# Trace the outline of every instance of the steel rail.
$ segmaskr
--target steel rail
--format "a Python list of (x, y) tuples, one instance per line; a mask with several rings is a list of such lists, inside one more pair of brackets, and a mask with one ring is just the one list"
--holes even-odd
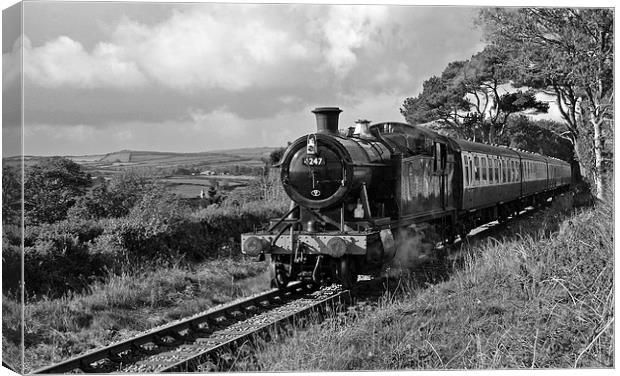
[[(111, 363), (116, 365), (132, 363), (132, 358), (147, 356), (162, 351), (162, 349), (193, 341), (198, 337), (208, 337), (209, 333), (216, 331), (218, 326), (229, 326), (231, 321), (239, 321), (252, 314), (261, 311), (269, 310), (269, 306), (275, 306), (288, 300), (293, 300), (302, 295), (306, 290), (305, 286), (299, 282), (291, 284), (284, 290), (274, 289), (245, 298), (235, 300), (191, 317), (156, 328), (139, 336), (100, 348), (61, 362), (35, 370), (33, 374), (54, 373), (66, 373), (77, 370), (84, 372), (113, 372), (119, 367), (93, 367), (93, 364), (98, 362)], [(110, 371), (106, 368), (115, 368)]]

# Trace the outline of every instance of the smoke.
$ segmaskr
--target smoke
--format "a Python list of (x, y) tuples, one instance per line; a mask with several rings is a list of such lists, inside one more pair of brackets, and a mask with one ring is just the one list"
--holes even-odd
[(414, 224), (402, 230), (396, 235), (395, 242), (395, 253), (392, 259), (383, 265), (381, 274), (385, 277), (397, 277), (409, 273), (421, 264), (427, 261), (432, 255), (437, 242), (438, 237), (433, 228), (427, 224)]

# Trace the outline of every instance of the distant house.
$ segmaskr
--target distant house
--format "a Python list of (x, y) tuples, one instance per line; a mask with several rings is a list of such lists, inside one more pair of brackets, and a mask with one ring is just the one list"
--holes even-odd
[(215, 172), (210, 170), (207, 170), (200, 172), (200, 175), (209, 175), (207, 176), (215, 175)]

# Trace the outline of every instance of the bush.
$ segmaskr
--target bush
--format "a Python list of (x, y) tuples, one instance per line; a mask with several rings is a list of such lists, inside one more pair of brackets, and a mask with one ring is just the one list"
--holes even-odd
[(233, 250), (240, 249), (240, 237), (242, 233), (249, 232), (261, 227), (272, 218), (282, 215), (285, 211), (286, 206), (263, 202), (241, 206), (217, 207), (210, 206), (193, 214), (193, 219), (189, 224), (184, 235), (178, 239), (187, 249), (191, 249), (191, 255), (195, 257), (222, 256), (233, 255)]
[(68, 159), (55, 157), (44, 159), (31, 166), (26, 166), (24, 178), (24, 213), (26, 224), (52, 223), (66, 218), (68, 209), (75, 204), (76, 198), (84, 195), (87, 187), (91, 186), (91, 178), (89, 174), (85, 173), (80, 165)]
[[(193, 214), (175, 196), (162, 190), (150, 189), (134, 204), (127, 215), (121, 218), (93, 219), (81, 219), (77, 217), (55, 223), (27, 227), (25, 237), (25, 287), (28, 296), (45, 294), (57, 296), (69, 291), (80, 291), (110, 273), (117, 274), (134, 271), (145, 266), (168, 266), (187, 261), (198, 261), (213, 257), (241, 255), (238, 251), (241, 233), (251, 231), (261, 226), (271, 218), (281, 215), (287, 206), (270, 203), (257, 203), (236, 207), (209, 207)], [(19, 274), (11, 271), (19, 271), (20, 253), (19, 236), (15, 235), (12, 227), (6, 227), (13, 232), (5, 236), (6, 247), (4, 252), (7, 287), (18, 288)]]
[(24, 278), (27, 295), (42, 294), (53, 296), (57, 296), (67, 291), (78, 291), (87, 287), (92, 281), (104, 276), (108, 266), (112, 261), (109, 255), (91, 252), (89, 248), (91, 243), (103, 233), (103, 228), (98, 221), (87, 221), (75, 222), (66, 220), (51, 224), (28, 227), (26, 232), (24, 254)]
[(183, 251), (176, 243), (177, 234), (184, 231), (188, 216), (186, 209), (182, 206), (177, 198), (168, 193), (153, 191), (145, 195), (142, 199), (131, 211), (127, 217), (107, 220), (103, 237), (98, 239), (93, 249), (102, 251), (106, 247), (112, 249), (120, 259), (133, 264), (146, 260), (171, 261)]
[(155, 177), (144, 172), (129, 170), (114, 176), (108, 183), (102, 179), (98, 179), (95, 187), (89, 195), (78, 198), (67, 214), (69, 218), (78, 219), (86, 219), (119, 218), (128, 215), (134, 206), (140, 202), (144, 197), (163, 190), (163, 188), (155, 183)]
[(21, 251), (21, 227), (14, 225), (9, 225), (5, 224), (2, 228), (2, 275), (3, 293), (17, 293), (22, 278), (21, 271), (22, 252)]

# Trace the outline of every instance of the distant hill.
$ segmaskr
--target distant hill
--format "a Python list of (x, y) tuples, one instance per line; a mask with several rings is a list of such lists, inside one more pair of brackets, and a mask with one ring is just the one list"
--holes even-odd
[[(125, 168), (141, 167), (161, 169), (166, 168), (189, 167), (201, 169), (223, 168), (227, 169), (239, 166), (251, 168), (264, 166), (264, 161), (276, 147), (259, 147), (255, 148), (247, 148), (220, 150), (209, 152), (183, 153), (177, 152), (144, 151), (124, 150), (104, 154), (75, 156), (63, 156), (83, 165), (90, 170), (95, 170), (112, 173), (117, 172)], [(21, 156), (3, 158), (3, 164), (17, 166), (21, 165)], [(25, 156), (24, 159), (27, 165), (35, 163), (39, 160), (50, 157), (36, 156)]]

